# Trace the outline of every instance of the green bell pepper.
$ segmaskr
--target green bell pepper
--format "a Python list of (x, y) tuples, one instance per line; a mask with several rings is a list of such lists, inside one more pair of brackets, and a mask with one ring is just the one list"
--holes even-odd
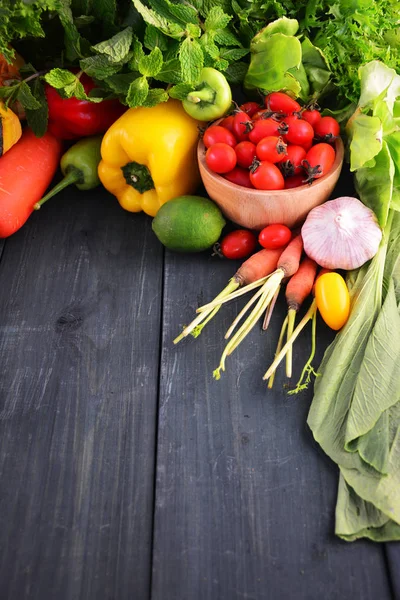
[(190, 116), (199, 121), (211, 121), (224, 116), (230, 110), (232, 103), (232, 95), (230, 86), (224, 75), (214, 68), (208, 67), (204, 67), (200, 74), (200, 80), (193, 91), (189, 92), (182, 103), (185, 110)]

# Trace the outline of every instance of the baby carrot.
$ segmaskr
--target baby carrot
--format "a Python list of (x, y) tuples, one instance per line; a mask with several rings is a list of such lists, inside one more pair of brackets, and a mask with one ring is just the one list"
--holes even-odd
[[(285, 294), (288, 307), (288, 316), (287, 339), (289, 340), (293, 332), (296, 315), (304, 301), (312, 291), (314, 283), (317, 267), (316, 262), (306, 256), (301, 263), (296, 273), (290, 278), (287, 285)], [(289, 379), (292, 374), (292, 347), (290, 347), (286, 357), (286, 375)]]
[[(261, 316), (274, 300), (281, 284), (283, 279), (291, 276), (298, 270), (303, 247), (301, 235), (299, 234), (291, 240), (280, 256), (278, 261), (276, 270), (265, 281), (259, 291), (255, 295), (258, 300), (250, 314), (235, 334), (227, 344), (222, 354), (219, 366), (213, 373), (215, 379), (219, 379), (221, 370), (224, 371), (226, 358), (232, 353), (243, 340), (255, 325)], [(254, 302), (250, 301), (248, 307)]]
[[(220, 308), (221, 304), (239, 296), (263, 284), (268, 276), (276, 269), (278, 259), (282, 253), (282, 249), (267, 250), (263, 249), (249, 257), (241, 266), (235, 274), (230, 280), (227, 285), (213, 301), (197, 309), (200, 314), (190, 323), (174, 341), (175, 344), (191, 333), (195, 338), (200, 334), (203, 328), (214, 316)], [(235, 291), (239, 288), (243, 288), (239, 291)]]

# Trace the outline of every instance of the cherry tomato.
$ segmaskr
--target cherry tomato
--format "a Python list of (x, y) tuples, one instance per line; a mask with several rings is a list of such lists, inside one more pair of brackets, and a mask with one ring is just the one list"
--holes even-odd
[(230, 146), (224, 143), (217, 143), (207, 149), (206, 156), (206, 165), (213, 171), (220, 174), (229, 172), (235, 167), (237, 162), (235, 150)]
[(267, 108), (274, 112), (278, 112), (287, 115), (297, 112), (301, 110), (300, 104), (292, 98), (286, 94), (282, 92), (272, 92), (266, 96), (264, 101), (266, 108)]
[(315, 297), (318, 309), (325, 323), (332, 329), (336, 331), (342, 328), (348, 319), (350, 311), (350, 299), (348, 289), (344, 279), (337, 273), (331, 272), (324, 274), (317, 278), (315, 285)]
[(288, 129), (277, 120), (273, 118), (268, 118), (266, 119), (261, 119), (255, 122), (253, 128), (249, 134), (249, 140), (257, 145), (262, 138), (270, 136), (276, 136), (283, 135), (286, 131)]
[(260, 110), (260, 105), (254, 101), (250, 101), (245, 103), (240, 106), (240, 110), (248, 114), (249, 117), (253, 118), (254, 114), (258, 111)]
[(270, 249), (275, 249), (280, 248), (286, 245), (291, 240), (292, 234), (291, 230), (287, 226), (280, 224), (271, 224), (266, 227), (260, 232), (258, 240), (260, 244), (263, 248)]
[(317, 122), (321, 119), (321, 115), (319, 111), (316, 109), (307, 109), (302, 112), (302, 118), (308, 122), (314, 128)]
[(301, 146), (288, 144), (287, 147), (286, 154), (280, 163), (281, 170), (287, 178), (293, 175), (304, 173), (304, 170), (302, 166), (302, 162), (306, 157), (307, 151)]
[(320, 143), (314, 145), (307, 153), (305, 158), (302, 162), (303, 166), (307, 173), (308, 181), (312, 181), (321, 177), (330, 171), (335, 161), (335, 151), (332, 146), (326, 143)]
[(282, 174), (276, 165), (268, 161), (263, 161), (254, 169), (250, 170), (250, 181), (256, 189), (265, 190), (279, 190), (284, 188), (284, 179)]
[(242, 186), (242, 187), (253, 188), (250, 178), (250, 173), (248, 169), (244, 169), (236, 166), (233, 170), (223, 175), (225, 178), (232, 183)]
[(277, 163), (285, 159), (286, 155), (287, 144), (283, 140), (280, 136), (268, 136), (264, 138), (257, 144), (256, 149), (257, 156), (259, 160), (263, 161), (265, 160), (273, 163)]
[(242, 111), (235, 113), (234, 117), (233, 128), (233, 132), (238, 141), (248, 140), (250, 131), (252, 126), (252, 121), (248, 114)]
[(301, 174), (296, 174), (285, 178), (285, 189), (291, 189), (305, 185), (306, 181), (306, 177), (304, 173), (303, 174), (299, 173)]
[(232, 133), (233, 133), (233, 128), (234, 116), (232, 115), (230, 115), (221, 120), (219, 124), (222, 127), (226, 128), (228, 130)]
[(285, 122), (288, 127), (288, 131), (284, 137), (285, 141), (289, 142), (293, 144), (302, 146), (306, 145), (311, 144), (314, 136), (314, 131), (312, 127), (308, 122), (293, 115), (285, 118)]
[(251, 231), (245, 230), (236, 230), (227, 234), (220, 243), (220, 250), (224, 257), (230, 259), (239, 259), (247, 257), (254, 252), (257, 244), (257, 238)]
[(256, 156), (256, 145), (249, 141), (243, 141), (236, 145), (235, 150), (237, 157), (237, 164), (241, 167), (246, 168), (250, 167), (253, 161)]
[(236, 146), (237, 142), (233, 134), (227, 129), (221, 126), (213, 125), (207, 128), (203, 136), (203, 142), (206, 148), (208, 148), (216, 143), (225, 143), (232, 147)]
[(325, 116), (320, 119), (316, 125), (314, 131), (316, 139), (328, 142), (334, 141), (333, 140), (340, 135), (340, 126), (338, 122), (334, 118), (329, 116)]

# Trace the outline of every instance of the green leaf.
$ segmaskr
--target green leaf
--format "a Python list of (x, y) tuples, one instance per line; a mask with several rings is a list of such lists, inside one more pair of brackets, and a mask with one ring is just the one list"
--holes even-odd
[(45, 133), (47, 129), (48, 117), (48, 107), (43, 82), (37, 77), (32, 84), (32, 93), (39, 105), (39, 108), (31, 110), (28, 107), (25, 111), (28, 125), (37, 137), (42, 137)]
[(227, 29), (225, 29), (214, 32), (214, 41), (221, 46), (234, 46), (241, 47), (242, 45), (239, 39), (231, 32)]
[(178, 84), (181, 82), (181, 67), (180, 62), (178, 58), (174, 58), (170, 60), (163, 63), (161, 70), (158, 73), (156, 79), (163, 82), (167, 83)]
[(252, 53), (264, 52), (270, 48), (268, 42), (269, 38), (275, 34), (282, 34), (288, 37), (293, 37), (297, 33), (299, 25), (297, 20), (284, 17), (271, 23), (265, 27), (251, 39), (250, 49)]
[(311, 90), (311, 93), (315, 95), (325, 89), (331, 77), (331, 73), (324, 56), (321, 50), (312, 44), (308, 38), (305, 38), (302, 42), (302, 63), (304, 67)]
[(169, 11), (177, 21), (187, 26), (188, 25), (193, 24), (198, 25), (199, 21), (198, 14), (196, 10), (192, 7), (188, 5), (181, 4), (168, 1)]
[(167, 91), (161, 88), (154, 88), (149, 90), (148, 94), (143, 104), (144, 107), (148, 107), (150, 108), (164, 102), (168, 101), (169, 97)]
[(61, 89), (68, 85), (75, 83), (76, 78), (75, 74), (68, 70), (58, 68), (54, 68), (46, 74), (44, 77), (47, 83), (48, 83), (53, 87), (57, 89)]
[(110, 76), (115, 74), (122, 69), (123, 64), (112, 63), (106, 55), (95, 55), (81, 60), (79, 64), (81, 69), (91, 77), (99, 80), (103, 80)]
[(115, 29), (114, 25), (116, 21), (117, 13), (117, 0), (93, 0), (90, 4), (90, 10), (93, 15), (102, 23), (102, 28), (104, 33), (109, 34), (114, 33)]
[(211, 30), (216, 31), (223, 29), (227, 26), (230, 21), (231, 21), (232, 17), (224, 12), (220, 6), (213, 6), (208, 13), (204, 23), (204, 28), (206, 32)]
[(130, 108), (135, 108), (143, 105), (145, 101), (149, 91), (149, 87), (147, 79), (145, 76), (143, 76), (136, 79), (130, 84), (126, 98), (126, 102)]
[(151, 25), (146, 25), (144, 40), (144, 45), (147, 49), (152, 50), (157, 47), (162, 51), (167, 50), (168, 46), (168, 39), (155, 27)]
[(275, 33), (264, 40), (257, 45), (258, 50), (252, 54), (250, 65), (244, 81), (245, 86), (251, 89), (258, 88), (270, 92), (284, 90), (298, 96), (301, 89), (300, 84), (292, 74), (288, 72), (290, 69), (299, 68), (301, 61), (301, 45), (299, 40), (294, 37), (290, 37), (280, 33)]
[(396, 211), (400, 211), (400, 132), (396, 131), (387, 136), (385, 140), (388, 146), (395, 170), (393, 182), (393, 190), (390, 207)]
[(355, 176), (355, 183), (356, 189), (363, 203), (374, 211), (380, 225), (384, 229), (388, 216), (390, 204), (392, 197), (395, 168), (388, 147), (387, 143), (383, 141), (381, 150), (374, 160), (373, 166), (366, 166), (357, 170)]
[(116, 94), (126, 96), (128, 92), (130, 84), (138, 77), (138, 72), (132, 72), (130, 73), (126, 73), (116, 74), (106, 78), (104, 81)]
[(67, 70), (56, 68), (53, 69), (45, 75), (45, 80), (53, 87), (61, 91), (62, 95), (68, 98), (75, 97), (79, 99), (86, 100), (96, 103), (101, 101), (101, 98), (93, 97), (88, 97), (85, 92), (83, 86), (75, 74)]
[(200, 38), (202, 32), (201, 28), (197, 25), (196, 25), (189, 23), (188, 22), (186, 29), (187, 32), (190, 37), (195, 38)]
[(184, 35), (184, 30), (183, 26), (176, 23), (172, 23), (166, 18), (162, 16), (153, 10), (144, 5), (140, 0), (132, 0), (133, 4), (144, 20), (147, 24), (152, 25), (158, 29), (163, 33), (168, 36), (178, 39)]
[(132, 41), (132, 28), (128, 26), (108, 40), (104, 41), (93, 46), (93, 50), (98, 53), (106, 55), (111, 62), (117, 63), (124, 62), (128, 55)]
[(169, 89), (169, 96), (176, 99), (181, 100), (185, 100), (188, 94), (188, 93), (193, 91), (193, 86), (189, 84), (185, 84), (181, 83), (176, 85)]
[(160, 71), (162, 67), (163, 63), (163, 56), (160, 49), (157, 47), (151, 51), (149, 55), (144, 55), (139, 61), (138, 69), (141, 74), (150, 77), (156, 77)]
[(182, 83), (197, 83), (200, 77), (200, 73), (204, 62), (204, 56), (200, 45), (197, 40), (191, 40), (190, 38), (186, 38), (182, 43), (180, 48), (179, 57), (181, 68)]
[(229, 65), (225, 71), (224, 74), (226, 78), (230, 84), (239, 84), (243, 83), (245, 77), (248, 69), (248, 65), (242, 62), (238, 62)]
[(132, 43), (132, 55), (129, 61), (128, 65), (130, 70), (135, 71), (139, 71), (139, 64), (142, 59), (145, 55), (142, 44), (135, 36)]
[(352, 172), (362, 167), (379, 153), (382, 147), (382, 124), (378, 117), (369, 116), (361, 113), (357, 113), (348, 121), (347, 130), (350, 140), (350, 168)]
[(381, 100), (383, 94), (386, 96), (385, 100), (387, 103), (390, 111), (392, 112), (395, 99), (400, 95), (400, 77), (395, 70), (388, 67), (378, 60), (370, 62), (359, 69), (359, 75), (361, 82), (361, 93), (359, 101), (359, 107), (364, 108), (368, 107), (373, 108), (377, 102)]
[(249, 53), (249, 50), (245, 49), (237, 48), (221, 48), (220, 53), (219, 53), (221, 57), (222, 58), (230, 62), (235, 62), (239, 60), (245, 56)]
[(72, 11), (70, 5), (70, 0), (58, 0), (58, 16), (65, 32), (65, 42), (66, 58), (72, 62), (83, 57), (82, 47), (81, 49), (82, 42), (82, 38), (74, 22)]
[(29, 86), (26, 82), (22, 81), (19, 87), (17, 98), (20, 103), (22, 104), (25, 109), (36, 110), (40, 108), (40, 102), (36, 99), (31, 90)]

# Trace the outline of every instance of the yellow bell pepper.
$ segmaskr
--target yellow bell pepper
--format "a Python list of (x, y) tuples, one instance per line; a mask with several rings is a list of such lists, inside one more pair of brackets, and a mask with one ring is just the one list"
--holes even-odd
[(170, 99), (166, 103), (162, 103), (150, 108), (142, 108), (128, 109), (105, 133), (101, 147), (101, 160), (98, 169), (99, 178), (106, 189), (115, 195), (123, 208), (132, 212), (138, 212), (142, 210), (151, 216), (155, 216), (159, 208), (170, 199), (195, 192), (200, 182), (196, 152), (198, 137), (198, 122), (187, 114), (178, 100)]
[(22, 130), (20, 121), (18, 117), (10, 108), (6, 108), (3, 102), (0, 102), (0, 157), (16, 143), (20, 138), (22, 134)]

